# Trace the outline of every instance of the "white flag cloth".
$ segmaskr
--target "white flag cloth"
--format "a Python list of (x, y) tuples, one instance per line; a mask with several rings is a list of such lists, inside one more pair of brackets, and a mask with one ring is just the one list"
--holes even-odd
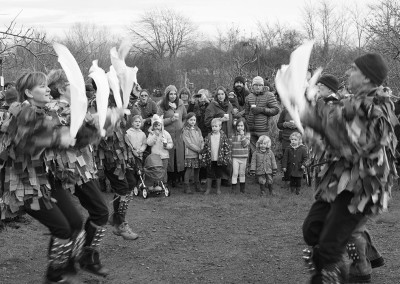
[(67, 48), (63, 45), (58, 43), (54, 43), (53, 47), (58, 56), (58, 60), (64, 71), (67, 77), (70, 84), (71, 96), (71, 112), (70, 133), (71, 137), (75, 138), (77, 133), (79, 129), (82, 125), (85, 118), (87, 112), (88, 100), (87, 101), (84, 79), (80, 69), (75, 59)]
[(118, 79), (117, 74), (113, 66), (111, 64), (110, 69), (110, 71), (106, 73), (110, 87), (113, 92), (114, 100), (115, 98), (116, 105), (118, 108), (122, 108), (122, 101), (120, 91), (120, 84)]
[(130, 49), (130, 44), (123, 42), (117, 51), (114, 46), (110, 51), (111, 61), (116, 73), (122, 90), (123, 96), (123, 105), (126, 109), (129, 103), (129, 98), (134, 85), (137, 84), (137, 80), (136, 76), (138, 69), (136, 66), (132, 68), (127, 66), (125, 62), (125, 59)]
[(89, 71), (89, 75), (94, 81), (97, 87), (96, 98), (97, 111), (99, 119), (99, 126), (101, 134), (104, 138), (105, 134), (104, 126), (106, 120), (108, 104), (109, 92), (110, 89), (107, 76), (104, 70), (98, 66), (98, 60), (94, 60), (91, 67)]
[(305, 95), (305, 91), (307, 86), (306, 80), (307, 72), (309, 64), (309, 60), (314, 42), (310, 41), (302, 45), (292, 52), (289, 65), (282, 65), (281, 69), (276, 73), (275, 83), (282, 103), (287, 109), (299, 130), (303, 133), (304, 131), (300, 119), (300, 112), (304, 111), (307, 103)]

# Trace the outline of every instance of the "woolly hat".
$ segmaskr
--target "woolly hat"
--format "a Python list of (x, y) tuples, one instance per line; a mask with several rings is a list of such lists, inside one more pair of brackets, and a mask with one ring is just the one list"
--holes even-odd
[(156, 122), (160, 123), (162, 126), (163, 122), (163, 118), (159, 116), (156, 114), (155, 113), (151, 119), (151, 125), (153, 128), (153, 124)]
[(244, 86), (245, 84), (245, 78), (241, 76), (237, 76), (234, 80), (234, 84), (237, 82), (241, 82)]
[(168, 85), (170, 86), (167, 86), (164, 92), (165, 96), (166, 95), (172, 91), (173, 91), (177, 92), (177, 88), (173, 85)]
[(253, 78), (252, 85), (257, 84), (259, 84), (264, 85), (264, 81), (262, 77), (258, 76), (257, 76)]
[(371, 80), (371, 82), (377, 85), (381, 85), (386, 78), (388, 71), (387, 66), (383, 59), (379, 54), (373, 53), (369, 53), (355, 59), (354, 63), (361, 71), (365, 76)]
[(333, 75), (329, 74), (324, 74), (326, 75), (322, 75), (318, 80), (317, 83), (320, 83), (324, 85), (335, 93), (338, 91), (339, 87), (339, 82), (337, 78)]
[(14, 102), (18, 101), (18, 94), (17, 90), (13, 87), (11, 88), (9, 88), (5, 93), (5, 102), (9, 105), (10, 105)]

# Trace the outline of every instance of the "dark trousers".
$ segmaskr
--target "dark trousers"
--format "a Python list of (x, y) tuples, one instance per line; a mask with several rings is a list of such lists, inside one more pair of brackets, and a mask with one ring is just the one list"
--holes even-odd
[(98, 179), (92, 180), (79, 186), (75, 186), (75, 191), (74, 195), (78, 197), (80, 203), (88, 212), (89, 216), (85, 224), (86, 237), (85, 246), (89, 246), (92, 242), (94, 236), (96, 232), (96, 228), (90, 224), (91, 222), (98, 226), (103, 226), (107, 224), (109, 214), (107, 204), (100, 190), (100, 185)]
[(318, 269), (322, 269), (328, 265), (336, 263), (340, 261), (345, 250), (345, 247), (352, 233), (360, 221), (364, 218), (364, 214), (355, 214), (349, 213), (348, 206), (354, 194), (348, 191), (344, 191), (338, 195), (334, 201), (330, 203), (320, 200), (315, 201), (312, 206), (303, 224), (303, 236), (306, 243), (310, 246), (318, 246), (318, 250), (314, 251), (314, 261)]
[(116, 194), (115, 196), (114, 194), (113, 209), (114, 210), (113, 217), (113, 222), (117, 225), (119, 225), (125, 222), (125, 213), (121, 214), (119, 209), (121, 200), (121, 196), (125, 196), (129, 194), (131, 191), (126, 177), (123, 179), (119, 179), (117, 175), (114, 174), (115, 168), (110, 168), (112, 169), (106, 169), (104, 170), (105, 176), (109, 179), (112, 189)]
[(41, 197), (39, 200), (40, 210), (34, 210), (30, 209), (29, 204), (25, 203), (25, 212), (37, 220), (42, 224), (48, 228), (52, 236), (62, 239), (68, 239), (72, 237), (75, 232), (82, 230), (83, 224), (83, 218), (72, 202), (72, 195), (69, 191), (65, 190), (60, 187), (52, 188), (51, 195), (57, 202), (52, 204), (52, 208), (47, 210)]

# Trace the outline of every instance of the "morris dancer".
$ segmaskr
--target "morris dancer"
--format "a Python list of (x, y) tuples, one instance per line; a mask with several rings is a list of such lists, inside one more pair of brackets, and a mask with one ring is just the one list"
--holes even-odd
[(48, 257), (48, 265), (44, 283), (73, 283), (73, 275), (77, 273), (74, 268), (74, 257), (80, 254), (82, 243), (82, 232), (83, 220), (79, 212), (73, 205), (70, 192), (64, 190), (59, 186), (50, 185), (45, 165), (45, 150), (52, 149), (69, 148), (72, 141), (68, 127), (59, 125), (45, 109), (45, 105), (50, 102), (50, 90), (47, 86), (47, 79), (45, 74), (39, 72), (25, 73), (17, 80), (16, 85), (20, 98), (25, 99), (19, 108), (15, 108), (7, 128), (2, 128), (9, 137), (8, 146), (0, 155), (6, 157), (4, 193), (10, 203), (21, 207), (30, 215), (48, 228), (51, 234), (47, 257)]
[[(108, 218), (108, 208), (105, 200), (100, 190), (100, 186), (96, 175), (97, 171), (93, 156), (93, 147), (88, 143), (96, 143), (100, 141), (100, 130), (96, 128), (95, 118), (88, 112), (84, 124), (78, 134), (78, 140), (82, 140), (73, 147), (66, 149), (49, 150), (46, 154), (47, 164), (57, 186), (70, 191), (78, 198), (81, 204), (88, 212), (89, 216), (85, 224), (86, 239), (84, 245), (83, 252), (79, 260), (81, 268), (96, 275), (105, 276), (110, 272), (102, 266), (99, 255), (98, 247), (105, 234), (105, 228)], [(48, 83), (51, 90), (51, 95), (56, 101), (48, 105), (57, 115), (61, 125), (69, 127), (71, 118), (71, 112), (70, 108), (71, 98), (70, 88), (68, 80), (63, 70), (52, 70), (48, 75)]]
[[(121, 123), (116, 126), (114, 130), (108, 133), (106, 138), (102, 138), (98, 146), (96, 161), (97, 166), (104, 171), (105, 176), (109, 179), (111, 187), (115, 194), (113, 202), (113, 212), (109, 219), (109, 223), (114, 227), (113, 232), (115, 235), (123, 237), (126, 240), (134, 240), (138, 238), (138, 235), (132, 231), (125, 218), (129, 203), (132, 197), (131, 193), (136, 182), (134, 175), (127, 162), (133, 160), (133, 154), (126, 143), (124, 138), (125, 132), (124, 128), (122, 128)], [(132, 113), (131, 115), (136, 115)]]
[[(313, 247), (312, 253), (309, 258), (315, 270), (310, 283), (341, 283), (344, 279), (341, 269), (341, 259), (352, 233), (366, 215), (377, 214), (387, 202), (387, 197), (390, 193), (393, 178), (397, 176), (394, 161), (395, 150), (397, 142), (394, 132), (394, 126), (399, 123), (394, 114), (394, 108), (388, 97), (380, 95), (377, 88), (385, 79), (387, 75), (387, 67), (380, 55), (376, 54), (366, 54), (356, 59), (347, 73), (349, 88), (354, 92), (354, 97), (340, 101), (337, 105), (325, 105), (318, 108), (310, 106), (302, 113), (302, 122), (316, 132), (321, 134), (327, 146), (328, 162), (322, 169), (321, 179), (316, 192), (316, 200), (312, 206), (303, 224), (303, 235), (307, 244)], [(362, 254), (359, 260), (365, 261), (366, 255)]]

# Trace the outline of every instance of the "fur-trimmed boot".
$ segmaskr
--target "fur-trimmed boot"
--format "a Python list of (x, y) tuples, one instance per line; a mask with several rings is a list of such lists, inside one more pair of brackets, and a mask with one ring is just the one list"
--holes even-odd
[(91, 221), (87, 221), (85, 225), (86, 235), (87, 235), (85, 245), (83, 248), (82, 255), (79, 260), (80, 267), (84, 270), (93, 274), (105, 277), (109, 274), (109, 270), (103, 267), (101, 263), (98, 248), (100, 243), (104, 237), (106, 229), (102, 226), (98, 226)]
[(347, 244), (346, 247), (349, 258), (352, 259), (352, 262), (349, 269), (349, 283), (371, 283), (371, 275), (372, 271), (371, 264), (366, 254), (367, 248), (367, 241), (363, 233), (352, 234), (351, 238)]

